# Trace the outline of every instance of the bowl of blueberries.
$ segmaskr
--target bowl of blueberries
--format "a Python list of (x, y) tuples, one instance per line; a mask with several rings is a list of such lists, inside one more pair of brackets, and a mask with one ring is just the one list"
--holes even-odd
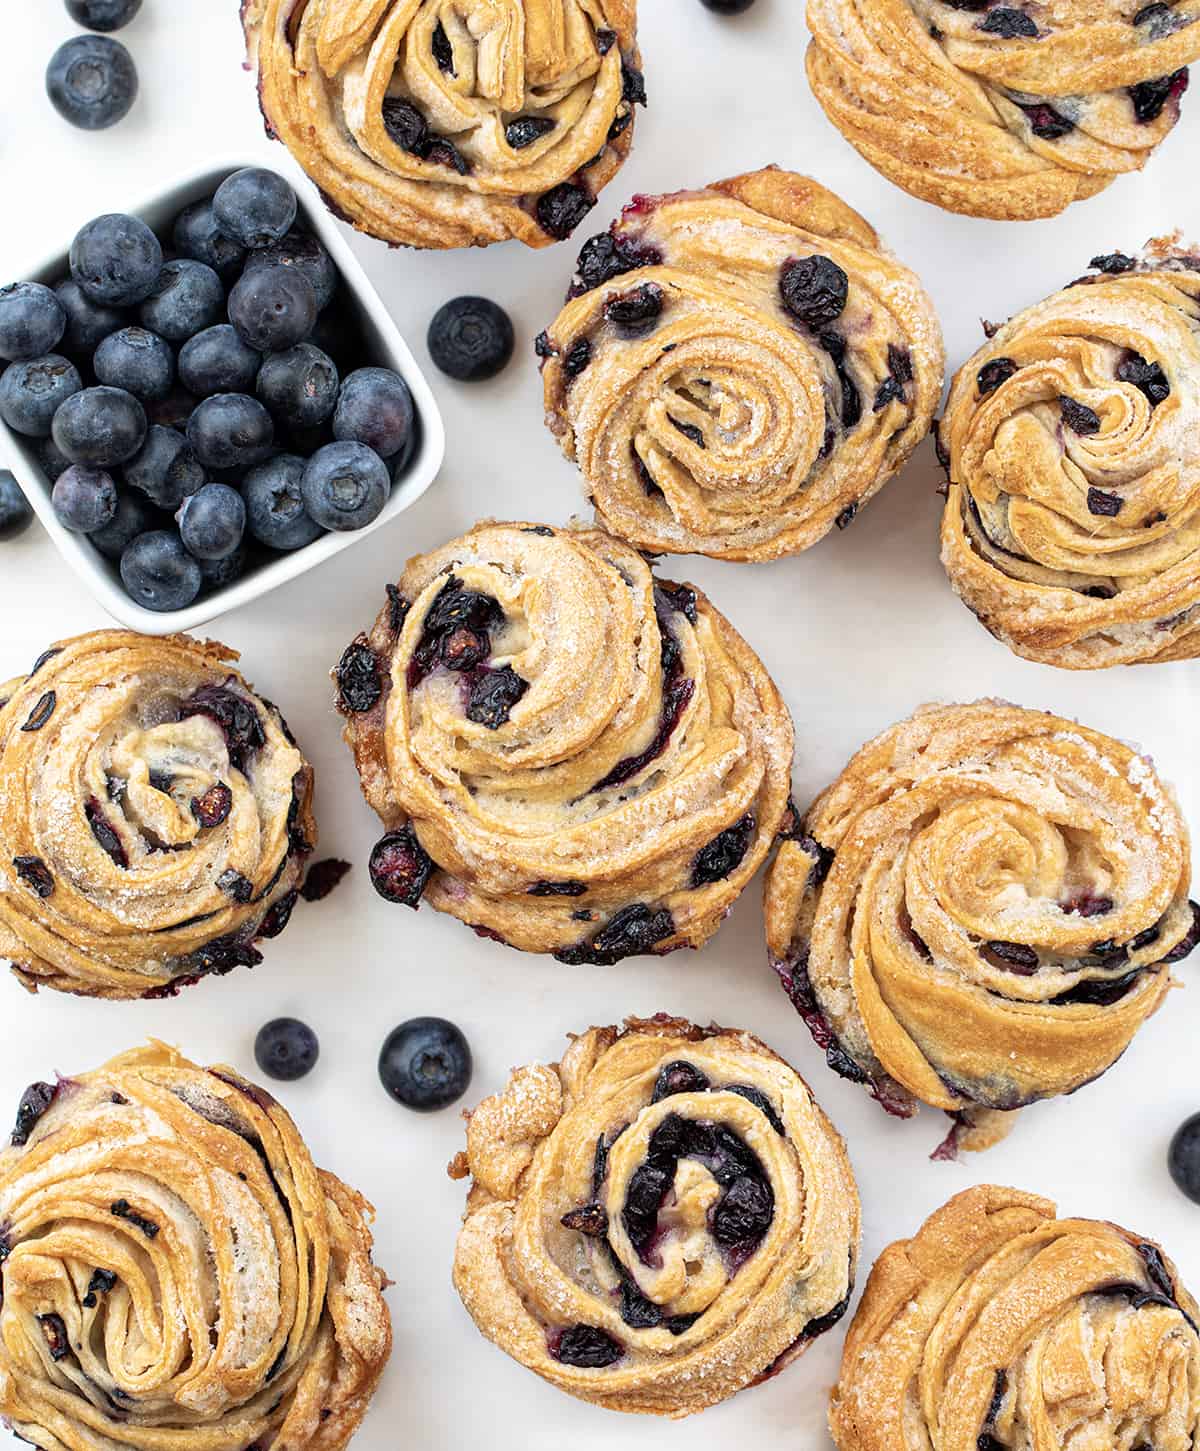
[(433, 397), (408, 348), (327, 211), (307, 205), (284, 175), (259, 166), (209, 168), (144, 207), (94, 218), (81, 228), (67, 250), (0, 293), (0, 450), (60, 552), (112, 617), (151, 635), (194, 628), (306, 572), (405, 510), (428, 489), (443, 460), (445, 431)]

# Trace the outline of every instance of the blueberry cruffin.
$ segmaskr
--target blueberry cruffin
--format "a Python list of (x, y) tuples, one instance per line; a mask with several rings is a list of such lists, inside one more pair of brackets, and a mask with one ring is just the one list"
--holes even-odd
[(256, 941), (277, 935), (288, 922), (306, 859), (317, 839), (311, 806), (313, 773), (279, 713), (234, 670), (235, 652), (183, 636), (156, 638), (110, 629), (58, 643), (37, 660), (30, 675), (0, 686), (0, 950), (24, 985), (115, 999), (170, 996), (200, 978), (262, 961)]
[(321, 190), (330, 208), (358, 228), (389, 243), (434, 248), (486, 245), (513, 237), (537, 248), (568, 236), (595, 204), (598, 191), (618, 171), (632, 144), (635, 107), (647, 102), (637, 43), (635, 0), (359, 0), (242, 0), (242, 16), (268, 133), (282, 141)]
[(567, 1393), (614, 1410), (680, 1417), (703, 1410), (783, 1370), (845, 1313), (852, 1290), (859, 1242), (859, 1199), (843, 1141), (796, 1072), (757, 1038), (736, 1030), (700, 1027), (662, 1015), (574, 1036), (560, 1064), (520, 1067), (505, 1088), (468, 1115), (467, 1150), (450, 1165), (453, 1178), (473, 1177), (454, 1262), (454, 1284), (481, 1332), (512, 1357)]
[(632, 955), (700, 946), (711, 937), (772, 846), (786, 810), (793, 739), (790, 715), (761, 663), (728, 622), (692, 587), (655, 578), (647, 561), (629, 546), (600, 532), (484, 521), (463, 537), (411, 561), (371, 630), (350, 644), (336, 668), (337, 701), (368, 802), (388, 827), (369, 860), (372, 882), (383, 897), (414, 907), (423, 899), (495, 940), (572, 963), (610, 964)]
[(644, 549), (743, 560), (769, 559), (808, 548), (836, 525), (844, 529), (926, 435), (941, 391), (944, 359), (940, 328), (930, 300), (915, 275), (892, 258), (867, 222), (816, 181), (769, 167), (701, 190), (635, 199), (611, 229), (584, 244), (565, 308), (536, 345), (541, 353), (547, 424), (579, 471), (602, 526)]
[(1147, 759), (1107, 736), (1055, 716), (990, 700), (973, 704), (926, 707), (865, 745), (802, 819), (789, 829), (767, 881), (766, 904), (768, 950), (785, 989), (836, 1073), (866, 1086), (888, 1112), (907, 1118), (921, 1102), (946, 1110), (955, 1121), (937, 1157), (989, 1146), (1011, 1129), (1015, 1110), (1037, 1100), (1077, 1090), (1112, 1066), (1172, 987), (1172, 965), (1188, 956), (1200, 935), (1200, 908), (1188, 900), (1190, 840), (1176, 804)]
[(942, 527), (942, 558), (955, 590), (991, 632), (1020, 655), (1043, 663), (1078, 669), (1200, 656), (1200, 350), (1195, 321), (1200, 292), (1200, 257), (1167, 244), (1152, 245), (1141, 259), (1114, 252), (1092, 260), (1097, 272), (1013, 317), (960, 369), (953, 383), (939, 434), (950, 481)]
[(0, 1412), (20, 1440), (49, 1451), (341, 1451), (359, 1426), (388, 1357), (392, 1330), (381, 1292), (388, 1282), (371, 1261), (373, 1209), (358, 1193), (315, 1165), (294, 1123), (272, 1096), (226, 1067), (202, 1068), (160, 1043), (123, 1054), (79, 1077), (32, 1085), (21, 1098), (11, 1144), (0, 1152)]
[(1160, 1246), (1105, 1220), (1057, 1218), (1052, 1202), (1015, 1189), (984, 1185), (960, 1193), (928, 1218), (912, 1239), (891, 1244), (878, 1258), (849, 1331), (829, 1423), (839, 1451), (1001, 1451), (1016, 1447), (1050, 1451), (1188, 1451), (1200, 1441), (1200, 1310)]
[(1200, 0), (1145, 4), (1143, 0), (1058, 0), (1027, 4), (1000, 0), (808, 0), (808, 75), (814, 94), (831, 121), (873, 167), (912, 195), (956, 212), (1006, 221), (1054, 216), (1073, 202), (1103, 191), (1117, 176), (1141, 169), (1178, 120), (1190, 64), (1200, 57)]

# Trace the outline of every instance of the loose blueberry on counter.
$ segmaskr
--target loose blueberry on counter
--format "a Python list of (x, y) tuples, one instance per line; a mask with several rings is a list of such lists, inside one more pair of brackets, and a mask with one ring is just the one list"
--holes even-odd
[(125, 319), (119, 310), (96, 302), (87, 296), (73, 278), (68, 277), (57, 284), (54, 291), (65, 312), (66, 324), (62, 345), (68, 353), (90, 357), (105, 337), (123, 326)]
[(273, 353), (264, 360), (257, 375), (256, 393), (278, 424), (291, 428), (311, 428), (323, 423), (333, 412), (339, 396), (339, 373), (331, 358), (312, 344), (301, 343), (285, 351)]
[(197, 491), (205, 482), (204, 470), (196, 459), (183, 434), (174, 429), (153, 423), (148, 429), (145, 441), (136, 455), (126, 463), (123, 472), (124, 483), (144, 494), (154, 505), (173, 511), (179, 507), (185, 497)]
[(301, 490), (301, 481), (306, 465), (305, 460), (295, 455), (280, 454), (254, 467), (245, 475), (242, 491), (246, 509), (247, 527), (251, 535), (263, 544), (280, 551), (292, 551), (313, 542), (325, 531), (305, 511)]
[(214, 217), (221, 233), (248, 249), (260, 249), (282, 240), (292, 228), (297, 212), (297, 196), (287, 181), (274, 172), (261, 168), (244, 168), (228, 176), (216, 191), (212, 203)]
[(105, 525), (90, 534), (90, 541), (101, 554), (117, 562), (129, 544), (140, 535), (154, 530), (159, 527), (162, 517), (141, 494), (128, 490), (118, 491), (117, 506), (112, 519)]
[(141, 7), (142, 0), (65, 0), (66, 10), (76, 23), (92, 31), (109, 32), (121, 29), (136, 17)]
[(45, 77), (46, 92), (53, 106), (62, 118), (80, 129), (101, 130), (116, 124), (128, 114), (138, 94), (138, 74), (131, 55), (123, 44), (104, 35), (85, 35), (72, 38), (59, 47), (50, 60)]
[(13, 539), (25, 531), (33, 520), (33, 511), (11, 472), (7, 470), (0, 470), (0, 542)]
[(50, 435), (55, 415), (68, 399), (79, 394), (83, 381), (74, 365), (59, 354), (49, 354), (35, 359), (10, 364), (0, 378), (0, 416), (11, 429), (27, 436), (43, 438)]
[(11, 361), (31, 360), (51, 352), (63, 338), (68, 322), (68, 316), (62, 300), (47, 287), (39, 283), (17, 282), (0, 288), (0, 359)]
[(327, 445), (317, 451), (307, 463), (301, 481), (301, 491), (306, 511), (317, 524), (326, 529), (338, 531), (357, 530), (372, 522), (384, 508), (390, 491), (391, 477), (385, 464), (375, 452), (362, 443), (346, 441)]
[(195, 600), (203, 581), (200, 566), (186, 551), (178, 535), (166, 530), (155, 530), (138, 537), (129, 544), (121, 557), (120, 574), (127, 592), (136, 603), (154, 612), (167, 612), (185, 608)]
[(281, 1081), (294, 1081), (304, 1077), (315, 1067), (319, 1056), (319, 1042), (317, 1036), (309, 1026), (295, 1018), (281, 1017), (268, 1022), (257, 1033), (254, 1048), (255, 1060), (260, 1070), (270, 1078)]
[(225, 299), (225, 289), (216, 271), (205, 263), (193, 259), (179, 258), (165, 262), (151, 293), (141, 304), (140, 317), (143, 325), (176, 345), (219, 321)]
[(126, 390), (144, 402), (165, 398), (170, 392), (174, 378), (175, 362), (172, 350), (162, 337), (144, 327), (124, 327), (106, 337), (95, 351), (93, 366), (99, 383)]
[(402, 1024), (390, 1033), (384, 1043), (379, 1060), (379, 1075), (385, 1089), (398, 1102), (417, 1111), (430, 1112), (446, 1107), (461, 1098), (470, 1084), (472, 1073), (472, 1055), (465, 1036), (454, 1024), (438, 1017), (419, 1017)]
[(717, 14), (724, 15), (740, 14), (748, 10), (754, 4), (754, 0), (700, 0), (705, 8)]
[(210, 200), (201, 200), (185, 208), (175, 221), (172, 234), (174, 249), (182, 257), (201, 262), (213, 269), (222, 280), (228, 282), (239, 273), (247, 256), (246, 248), (219, 230)]
[(274, 438), (274, 429), (270, 414), (257, 399), (244, 394), (226, 393), (207, 398), (199, 404), (188, 420), (187, 439), (199, 463), (210, 469), (241, 469), (261, 461), (270, 451)]
[(514, 349), (514, 332), (508, 314), (494, 302), (478, 296), (463, 296), (446, 303), (435, 314), (428, 331), (427, 343), (432, 360), (441, 371), (460, 381), (481, 381), (495, 376), (508, 364)]
[(1182, 1193), (1195, 1203), (1200, 1204), (1200, 1112), (1188, 1118), (1174, 1134), (1168, 1153), (1168, 1166), (1171, 1177)]
[(385, 460), (402, 452), (412, 436), (415, 415), (412, 397), (407, 385), (397, 372), (383, 367), (364, 367), (350, 373), (340, 387), (332, 427), (335, 440), (363, 443)]
[(56, 446), (73, 462), (108, 468), (131, 459), (143, 445), (148, 427), (145, 412), (141, 404), (132, 394), (119, 388), (100, 386), (73, 393), (59, 406), (53, 417), (52, 435)]
[(199, 490), (185, 499), (178, 515), (180, 534), (184, 546), (193, 557), (202, 560), (221, 560), (233, 554), (241, 544), (246, 525), (246, 510), (241, 494), (224, 483), (207, 483)]
[(91, 534), (109, 524), (116, 515), (118, 503), (117, 489), (112, 476), (102, 470), (77, 464), (67, 469), (54, 484), (51, 500), (56, 518), (68, 531), (85, 534)]
[(200, 399), (219, 393), (248, 393), (254, 389), (257, 376), (263, 361), (261, 354), (244, 342), (232, 324), (223, 323), (205, 329), (187, 340), (180, 350), (178, 358), (179, 379), (188, 390)]
[(231, 290), (228, 301), (229, 319), (245, 343), (263, 353), (283, 351), (306, 339), (317, 320), (316, 294), (312, 284), (305, 275), (293, 267), (278, 265), (254, 270), (247, 269)]
[(247, 272), (274, 265), (293, 267), (308, 278), (314, 289), (319, 311), (323, 311), (333, 299), (336, 290), (338, 278), (336, 267), (327, 250), (315, 236), (293, 229), (281, 241), (250, 253), (245, 265)]
[(132, 306), (149, 296), (157, 281), (163, 262), (161, 244), (148, 226), (138, 218), (122, 214), (105, 214), (90, 221), (79, 231), (71, 244), (69, 262), (72, 277), (88, 298), (103, 305), (119, 307)]

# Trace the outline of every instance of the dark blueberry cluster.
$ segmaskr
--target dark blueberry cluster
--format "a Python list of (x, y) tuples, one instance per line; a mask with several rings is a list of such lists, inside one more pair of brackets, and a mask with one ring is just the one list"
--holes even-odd
[[(418, 426), (410, 390), (397, 372), (363, 364), (367, 346), (343, 301), (337, 267), (319, 240), (297, 223), (297, 197), (287, 181), (267, 169), (247, 168), (229, 175), (213, 195), (186, 207), (163, 238), (137, 217), (108, 213), (83, 226), (70, 247), (68, 276), (54, 286), (21, 282), (0, 289), (0, 415), (11, 429), (38, 442), (57, 518), (115, 564), (128, 595), (147, 610), (173, 611), (233, 582), (256, 563), (306, 546), (328, 530), (357, 530), (376, 519), (415, 450)], [(0, 524), (20, 522), (19, 495), (0, 489)]]

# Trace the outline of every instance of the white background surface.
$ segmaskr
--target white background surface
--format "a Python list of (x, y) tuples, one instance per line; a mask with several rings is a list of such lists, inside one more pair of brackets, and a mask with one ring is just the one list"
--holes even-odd
[[(597, 1451), (612, 1445), (726, 1451), (733, 1444), (825, 1451), (824, 1406), (842, 1344), (837, 1329), (783, 1376), (680, 1425), (619, 1416), (564, 1397), (478, 1337), (448, 1282), (463, 1190), (443, 1174), (463, 1135), (456, 1111), (416, 1117), (387, 1099), (374, 1072), (379, 1044), (392, 1025), (423, 1012), (461, 1023), (477, 1054), (469, 1103), (501, 1086), (510, 1066), (558, 1056), (566, 1031), (662, 1010), (755, 1030), (801, 1069), (848, 1140), (864, 1203), (863, 1267), (952, 1193), (974, 1182), (1006, 1182), (1055, 1197), (1064, 1211), (1111, 1218), (1162, 1241), (1200, 1292), (1200, 1211), (1175, 1191), (1164, 1168), (1167, 1142), (1178, 1121), (1199, 1107), (1200, 954), (1178, 970), (1184, 983), (1109, 1075), (1075, 1096), (1029, 1109), (1007, 1144), (953, 1166), (927, 1162), (947, 1120), (928, 1109), (907, 1124), (889, 1120), (862, 1090), (833, 1076), (766, 968), (757, 886), (703, 953), (631, 960), (612, 970), (566, 968), (480, 940), (450, 918), (388, 906), (371, 891), (364, 864), (379, 827), (362, 801), (331, 703), (327, 669), (377, 610), (408, 554), (439, 544), (484, 514), (561, 522), (581, 506), (577, 477), (544, 429), (531, 339), (555, 314), (579, 241), (605, 227), (631, 193), (696, 185), (773, 161), (811, 172), (866, 214), (930, 288), (944, 325), (952, 368), (980, 344), (979, 315), (999, 320), (1080, 274), (1090, 257), (1177, 227), (1200, 238), (1195, 169), (1200, 137), (1200, 96), (1149, 168), (1054, 221), (1017, 225), (960, 219), (909, 198), (875, 175), (828, 124), (806, 90), (801, 0), (763, 0), (744, 18), (720, 20), (694, 0), (642, 0), (642, 41), (651, 107), (639, 116), (634, 153), (575, 241), (535, 253), (511, 244), (482, 252), (416, 255), (356, 237), (354, 247), (425, 368), (424, 330), (437, 304), (464, 291), (488, 294), (511, 310), (519, 341), (515, 363), (494, 383), (465, 387), (431, 374), (446, 419), (449, 451), (441, 478), (411, 512), (318, 571), (215, 623), (210, 632), (241, 651), (247, 676), (281, 705), (317, 770), (321, 852), (353, 860), (353, 874), (323, 906), (302, 905), (259, 969), (202, 984), (173, 1001), (116, 1006), (25, 992), (0, 979), (0, 1102), (13, 1105), (27, 1081), (92, 1066), (151, 1033), (179, 1043), (188, 1054), (254, 1074), (253, 1034), (268, 1017), (295, 1013), (320, 1032), (322, 1061), (308, 1080), (281, 1088), (315, 1155), (378, 1205), (377, 1258), (394, 1278), (395, 1353), (355, 1451), (465, 1447)], [(851, 526), (803, 556), (764, 566), (668, 559), (661, 572), (700, 583), (760, 652), (796, 718), (796, 798), (804, 805), (864, 739), (928, 699), (997, 695), (1081, 719), (1149, 750), (1200, 830), (1200, 777), (1195, 746), (1200, 662), (1073, 674), (1016, 660), (953, 597), (936, 560), (937, 469), (928, 445)], [(242, 59), (236, 0), (148, 0), (125, 33), (144, 87), (135, 111), (116, 129), (89, 137), (57, 119), (41, 90), (45, 62), (73, 29), (59, 0), (0, 0), (0, 281), (12, 280), (98, 212), (119, 209), (216, 156), (267, 147)], [(0, 548), (0, 678), (24, 670), (52, 639), (104, 625), (104, 618), (37, 528)]]

